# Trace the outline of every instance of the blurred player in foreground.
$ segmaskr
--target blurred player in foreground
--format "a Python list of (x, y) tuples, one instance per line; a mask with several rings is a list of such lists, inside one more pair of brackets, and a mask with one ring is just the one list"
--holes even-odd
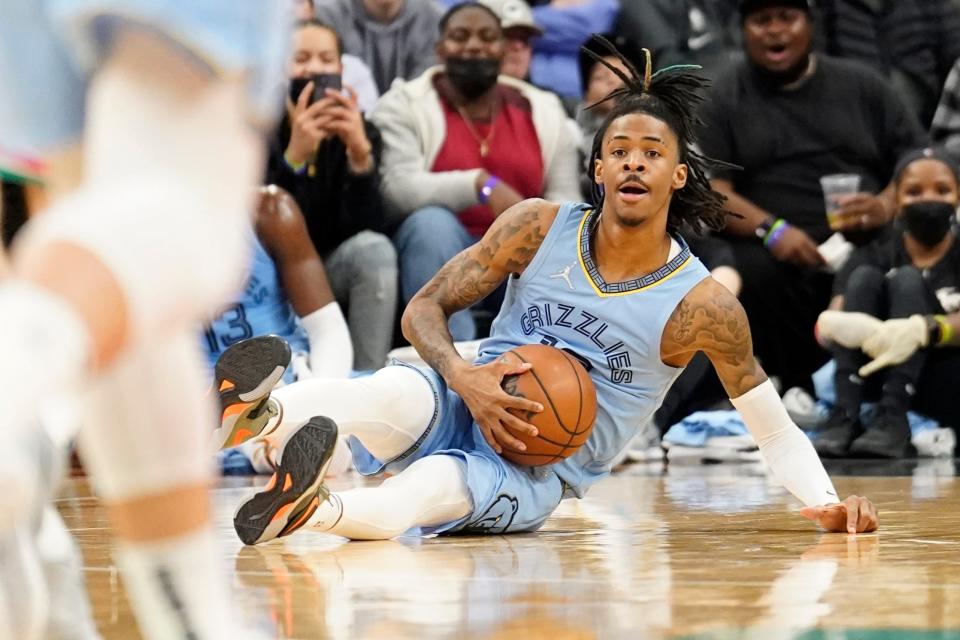
[[(453, 258), (412, 300), (403, 317), (405, 334), (432, 369), (392, 366), (362, 380), (299, 382), (274, 393), (286, 416), (274, 434), (281, 447), (278, 472), (264, 490), (245, 501), (235, 516), (235, 527), (244, 543), (261, 543), (305, 526), (354, 539), (390, 538), (418, 526), (422, 532), (521, 532), (539, 529), (563, 498), (582, 497), (592, 484), (607, 475), (612, 461), (643, 422), (651, 417), (679, 372), (699, 350), (706, 353), (778, 480), (805, 505), (801, 513), (831, 531), (864, 532), (877, 528), (877, 512), (869, 500), (854, 495), (841, 502), (807, 437), (790, 420), (775, 390), (753, 356), (748, 320), (735, 296), (712, 279), (677, 232), (683, 226), (721, 228), (725, 220), (724, 198), (710, 189), (704, 170), (710, 161), (692, 150), (696, 106), (704, 81), (679, 67), (652, 73), (649, 54), (644, 74), (623, 61), (628, 73), (608, 64), (625, 84), (605, 98), (616, 103), (596, 135), (592, 153), (597, 206), (529, 200), (507, 209), (479, 243)], [(597, 390), (597, 417), (590, 440), (570, 458), (547, 467), (519, 467), (499, 456), (503, 446), (525, 450), (506, 427), (535, 435), (535, 428), (510, 411), (539, 412), (543, 407), (501, 389), (502, 378), (530, 368), (506, 364), (499, 356), (518, 345), (541, 342), (570, 350), (586, 361)], [(505, 280), (509, 283), (504, 305), (474, 364), (459, 358), (447, 328), (447, 317), (485, 297)], [(338, 427), (350, 437), (355, 464), (362, 473), (394, 473), (380, 486), (331, 494), (321, 482)], [(459, 29), (467, 48), (483, 46), (481, 12), (477, 13)]]
[(27, 639), (46, 635), (46, 597), (37, 583), (18, 580), (36, 573), (32, 539), (24, 534), (54, 487), (58, 453), (43, 430), (34, 427), (37, 410), (62, 393), (82, 391), (87, 424), (79, 436), (85, 462), (117, 538), (115, 557), (144, 635), (153, 639), (242, 637), (241, 622), (233, 615), (210, 520), (209, 494), (212, 464), (202, 426), (209, 416), (194, 326), (230, 297), (242, 277), (250, 204), (264, 161), (259, 123), (272, 123), (281, 100), (264, 83), (281, 72), (288, 38), (284, 3), (237, 3), (209, 0), (173, 4), (154, 0), (10, 0), (0, 10), (0, 147), (15, 156), (40, 157), (49, 169), (50, 207), (26, 226), (12, 256), (12, 275), (0, 285), (0, 393), (3, 401), (5, 450), (0, 459), (0, 591), (0, 637)]

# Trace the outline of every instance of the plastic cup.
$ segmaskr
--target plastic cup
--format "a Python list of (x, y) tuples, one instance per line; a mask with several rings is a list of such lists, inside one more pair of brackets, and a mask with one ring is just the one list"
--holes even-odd
[(836, 228), (836, 223), (839, 218), (838, 214), (843, 201), (848, 197), (860, 191), (861, 176), (856, 174), (832, 174), (820, 177), (820, 182), (824, 193), (827, 221), (831, 229)]

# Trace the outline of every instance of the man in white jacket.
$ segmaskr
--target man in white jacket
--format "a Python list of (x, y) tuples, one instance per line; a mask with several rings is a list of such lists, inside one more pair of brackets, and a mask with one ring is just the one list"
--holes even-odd
[[(506, 46), (498, 17), (488, 8), (474, 1), (452, 7), (442, 20), (437, 54), (442, 63), (413, 80), (397, 84), (384, 95), (371, 117), (383, 135), (382, 187), (388, 208), (399, 225), (394, 238), (399, 254), (402, 297), (405, 303), (453, 256), (476, 241), (500, 213), (525, 198), (542, 197), (553, 200), (578, 199), (577, 144), (570, 134), (559, 98), (521, 81), (498, 75)], [(473, 340), (476, 330), (472, 316), (467, 310), (450, 317), (450, 330), (455, 340)]]

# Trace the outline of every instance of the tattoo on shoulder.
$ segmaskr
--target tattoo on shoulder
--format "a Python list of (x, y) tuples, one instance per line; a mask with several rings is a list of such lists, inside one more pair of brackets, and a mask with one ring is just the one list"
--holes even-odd
[(438, 273), (423, 293), (441, 300), (450, 307), (459, 308), (467, 306), (489, 294), (509, 274), (522, 272), (536, 254), (549, 227), (543, 220), (541, 202), (525, 203), (524, 208), (510, 214), (510, 218), (499, 223), (479, 243), (454, 257)]
[(731, 294), (696, 296), (693, 300), (683, 299), (673, 313), (668, 324), (668, 340), (672, 341), (681, 351), (691, 353), (701, 350), (709, 357), (730, 397), (736, 397), (762, 383), (766, 377), (753, 355), (753, 350), (748, 319), (738, 300)]

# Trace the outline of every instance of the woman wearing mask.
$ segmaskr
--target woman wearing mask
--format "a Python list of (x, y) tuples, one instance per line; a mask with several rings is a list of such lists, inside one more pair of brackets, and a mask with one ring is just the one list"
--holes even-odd
[[(478, 239), (500, 213), (525, 198), (542, 197), (557, 201), (578, 199), (577, 150), (565, 122), (565, 114), (559, 99), (526, 83), (499, 74), (505, 43), (499, 19), (489, 8), (476, 2), (466, 2), (451, 9), (441, 20), (437, 54), (441, 63), (410, 82), (398, 83), (382, 98), (371, 117), (383, 136), (382, 191), (397, 229), (393, 238), (399, 254), (402, 299), (406, 302), (451, 258)], [(450, 332), (457, 341), (473, 339), (476, 331), (472, 316), (466, 310), (450, 317)]]
[[(822, 313), (817, 326), (820, 339), (832, 347), (837, 366), (835, 381), (837, 402), (814, 445), (822, 456), (904, 457), (910, 450), (910, 430), (905, 413), (911, 408), (956, 429), (960, 426), (960, 405), (955, 398), (960, 372), (960, 348), (960, 317), (960, 246), (956, 233), (960, 169), (944, 152), (928, 148), (907, 153), (899, 162), (894, 174), (899, 212), (889, 235), (857, 251), (836, 279), (833, 310)], [(876, 412), (866, 425), (859, 422), (861, 403), (880, 392)]]

